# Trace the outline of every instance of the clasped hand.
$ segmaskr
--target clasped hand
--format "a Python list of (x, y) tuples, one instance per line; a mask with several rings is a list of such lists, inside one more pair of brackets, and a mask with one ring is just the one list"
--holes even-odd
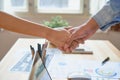
[(91, 26), (86, 24), (82, 24), (84, 25), (81, 25), (77, 27), (73, 27), (67, 28), (63, 30), (59, 30), (56, 34), (57, 38), (56, 36), (56, 39), (53, 39), (58, 41), (55, 41), (56, 48), (57, 47), (63, 51), (68, 52), (66, 53), (71, 52), (73, 51), (71, 50), (74, 50), (79, 44), (83, 44), (85, 40), (86, 40), (92, 36), (98, 29), (100, 27), (96, 26)]
[(81, 33), (81, 31), (80, 27), (72, 27), (74, 28), (71, 27), (69, 28), (68, 28), (60, 30), (56, 30), (56, 34), (55, 32), (54, 34), (50, 41), (52, 42), (50, 43), (52, 43), (58, 48), (63, 51), (68, 52), (66, 53), (71, 52), (72, 52), (72, 50), (76, 48), (80, 43), (84, 43), (84, 40), (86, 39), (84, 39), (86, 35), (86, 34), (83, 33), (79, 35), (79, 30)]

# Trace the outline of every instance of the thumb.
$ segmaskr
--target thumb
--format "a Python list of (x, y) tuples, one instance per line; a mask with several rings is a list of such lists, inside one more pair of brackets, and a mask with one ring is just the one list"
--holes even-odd
[(68, 27), (63, 28), (66, 30), (68, 30), (72, 28), (74, 27), (70, 26)]
[(68, 39), (66, 41), (64, 47), (65, 50), (69, 48), (74, 40), (75, 40), (79, 37), (76, 36), (79, 36), (75, 34), (73, 29), (70, 31), (72, 32)]
[(71, 33), (69, 34), (73, 34), (75, 31), (75, 29), (70, 29), (67, 31)]
[(68, 39), (66, 41), (64, 46), (64, 50), (67, 50), (71, 44), (72, 43), (71, 34)]

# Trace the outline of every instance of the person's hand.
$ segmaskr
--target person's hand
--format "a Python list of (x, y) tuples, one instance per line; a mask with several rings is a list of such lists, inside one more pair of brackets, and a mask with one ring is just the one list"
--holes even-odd
[(67, 41), (64, 47), (64, 49), (66, 52), (70, 52), (77, 47), (79, 43), (84, 43), (84, 41), (93, 35), (98, 29), (99, 28), (96, 22), (92, 19), (86, 24), (84, 24), (78, 27), (75, 27), (67, 30), (72, 34), (71, 36)]
[(63, 29), (62, 30), (58, 29), (60, 30), (53, 30), (48, 36), (48, 40), (54, 45), (61, 50), (64, 51), (64, 49), (63, 49), (65, 44), (68, 39), (69, 37), (70, 39), (70, 34), (67, 30)]

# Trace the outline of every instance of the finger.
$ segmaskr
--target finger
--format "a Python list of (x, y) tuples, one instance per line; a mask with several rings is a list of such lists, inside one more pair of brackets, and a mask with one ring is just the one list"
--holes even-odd
[(73, 51), (79, 44), (79, 42), (75, 40), (74, 40), (71, 45), (70, 47), (70, 51)]
[(69, 37), (66, 41), (64, 47), (65, 50), (71, 45), (72, 41), (73, 40)]
[(74, 39), (74, 35), (75, 34), (71, 35), (69, 39), (66, 40), (64, 48), (65, 50), (71, 45), (74, 40), (78, 40), (75, 38)]
[(71, 44), (65, 46), (68, 46), (65, 48), (65, 52), (69, 53), (73, 52), (72, 51), (70, 48), (76, 43), (72, 41)]
[(71, 35), (74, 31), (74, 29), (67, 30), (70, 32)]
[(63, 51), (65, 50), (61, 47), (57, 47), (62, 51)]
[(79, 44), (84, 44), (84, 40), (85, 42), (84, 38), (80, 38), (76, 40)]
[(71, 52), (70, 48), (68, 48), (66, 52), (66, 53), (70, 54)]
[(69, 52), (70, 48), (69, 50), (69, 46), (72, 44), (65, 44), (64, 49), (66, 52)]
[(68, 27), (63, 28), (66, 30), (68, 30), (72, 28), (74, 27), (70, 26)]
[(72, 42), (70, 46), (69, 44), (69, 48), (68, 46), (66, 50), (64, 50), (68, 53), (71, 53), (73, 49), (74, 49), (79, 46), (79, 42), (76, 40), (75, 40), (73, 41)]
[(73, 50), (74, 49), (80, 44), (84, 44), (85, 42), (84, 38), (78, 38), (80, 39), (72, 40), (74, 41), (70, 43), (72, 44), (67, 45), (66, 50), (68, 51), (67, 49), (69, 48), (69, 51)]
[(69, 47), (65, 49), (64, 50), (65, 53), (70, 53), (70, 48)]

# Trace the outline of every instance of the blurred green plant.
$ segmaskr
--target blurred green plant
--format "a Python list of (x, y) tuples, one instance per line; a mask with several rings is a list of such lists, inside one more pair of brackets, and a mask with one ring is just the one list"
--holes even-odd
[(60, 16), (54, 16), (56, 17), (52, 17), (50, 21), (43, 21), (43, 24), (49, 27), (54, 28), (62, 27), (66, 27), (70, 24)]

